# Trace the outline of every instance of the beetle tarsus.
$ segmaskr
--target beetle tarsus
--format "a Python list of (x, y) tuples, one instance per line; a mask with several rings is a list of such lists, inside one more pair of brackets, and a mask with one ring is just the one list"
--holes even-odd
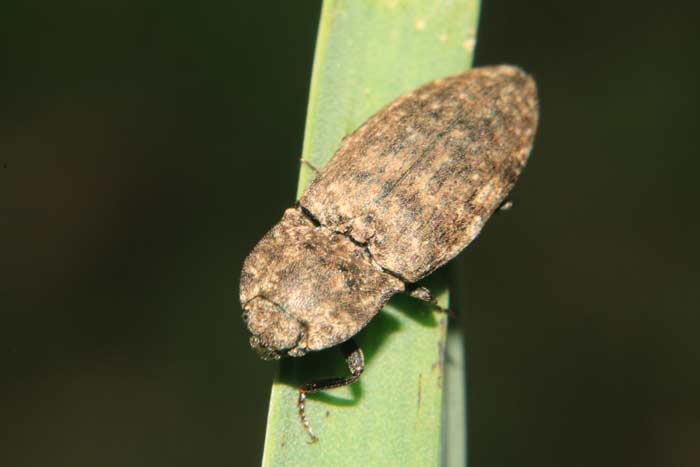
[(299, 415), (305, 431), (309, 434), (310, 438), (310, 443), (312, 444), (318, 441), (318, 439), (311, 428), (308, 420), (305, 413), (305, 409), (306, 391), (300, 388), (299, 392), (298, 405), (298, 409)]

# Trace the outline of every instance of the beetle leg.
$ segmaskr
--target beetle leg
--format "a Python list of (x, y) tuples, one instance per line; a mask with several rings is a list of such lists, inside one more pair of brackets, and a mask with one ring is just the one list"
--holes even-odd
[(498, 212), (504, 212), (509, 210), (513, 207), (514, 203), (511, 199), (505, 199), (499, 206), (496, 210)]
[(318, 168), (317, 168), (307, 160), (303, 158), (300, 159), (301, 163), (307, 166), (317, 175), (319, 175), (320, 171)]
[(437, 301), (430, 290), (426, 287), (422, 286), (418, 286), (411, 289), (406, 289), (409, 296), (430, 304), (437, 305)]
[(409, 296), (427, 303), (433, 306), (436, 310), (441, 312), (446, 313), (450, 316), (454, 317), (455, 315), (451, 309), (442, 307), (437, 303), (437, 299), (427, 287), (421, 286), (413, 286), (415, 287), (406, 290)]
[(364, 369), (364, 356), (362, 351), (352, 339), (340, 344), (340, 348), (343, 353), (351, 375), (346, 377), (338, 377), (308, 382), (301, 385), (299, 389), (298, 408), (300, 418), (305, 430), (306, 430), (311, 438), (312, 444), (318, 440), (311, 428), (305, 412), (305, 406), (306, 394), (344, 386), (351, 384), (358, 380)]

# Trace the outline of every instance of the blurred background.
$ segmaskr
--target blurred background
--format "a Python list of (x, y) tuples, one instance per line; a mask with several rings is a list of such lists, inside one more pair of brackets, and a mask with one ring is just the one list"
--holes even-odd
[[(263, 362), (249, 349), (237, 299), (238, 275), (245, 255), (294, 198), (320, 2), (25, 1), (6, 2), (0, 9), (0, 443), (0, 466), (92, 465), (259, 465), (273, 364)], [(471, 466), (700, 466), (700, 326), (698, 184), (698, 4), (633, 1), (572, 3), (568, 2), (483, 0), (476, 64), (516, 63), (535, 75), (541, 92), (541, 124), (531, 160), (514, 194), (515, 209), (492, 220), (479, 240), (460, 257), (464, 274), (460, 320), (466, 335), (469, 367), (469, 454)]]

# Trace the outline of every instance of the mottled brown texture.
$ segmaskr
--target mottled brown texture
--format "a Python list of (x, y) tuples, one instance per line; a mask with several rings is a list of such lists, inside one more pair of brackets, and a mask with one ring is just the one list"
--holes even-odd
[(531, 77), (511, 65), (476, 69), (430, 83), (399, 98), (373, 116), (355, 132), (344, 140), (332, 160), (301, 196), (300, 203), (324, 225), (334, 230), (347, 233), (358, 242), (366, 243), (376, 263), (410, 282), (416, 282), (453, 258), (477, 236), (485, 222), (508, 194), (525, 164), (531, 148), (537, 123), (537, 102), (535, 85)]
[(334, 157), (300, 197), (299, 207), (288, 209), (279, 223), (256, 246), (244, 263), (240, 290), (245, 320), (252, 334), (251, 344), (264, 358), (277, 358), (283, 353), (296, 357), (344, 342), (363, 328), (393, 294), (405, 289), (406, 283), (416, 282), (453, 258), (476, 237), (487, 219), (501, 205), (527, 161), (537, 125), (538, 107), (534, 81), (519, 69), (508, 65), (476, 69), (429, 83), (395, 100), (344, 140)]
[(282, 351), (294, 356), (302, 356), (310, 350), (319, 350), (345, 341), (362, 329), (392, 295), (404, 288), (402, 281), (382, 271), (370, 258), (365, 249), (355, 244), (346, 237), (327, 228), (316, 226), (297, 208), (290, 208), (285, 213), (281, 221), (263, 237), (245, 261), (241, 278), (241, 300), (244, 310), (244, 318), (252, 334), (251, 343), (265, 358), (277, 358)]

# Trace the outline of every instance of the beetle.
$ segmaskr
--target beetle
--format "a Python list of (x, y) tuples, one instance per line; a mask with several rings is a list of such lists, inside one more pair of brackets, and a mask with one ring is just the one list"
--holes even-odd
[(281, 220), (260, 240), (244, 262), (240, 283), (240, 298), (244, 320), (250, 332), (250, 345), (265, 359), (296, 357), (338, 345), (344, 354), (351, 375), (306, 383), (299, 388), (298, 410), (304, 427), (313, 441), (317, 440), (304, 413), (306, 394), (356, 382), (365, 367), (362, 351), (352, 340), (394, 294), (408, 291), (416, 298), (435, 302), (428, 290), (414, 284), (453, 258), (478, 235), (486, 221), (502, 204), (525, 165), (532, 147), (538, 120), (538, 102), (535, 81), (518, 67), (502, 65), (477, 68), (423, 85), (391, 102), (346, 138), (325, 168), (319, 172), (295, 205), (285, 211)]

